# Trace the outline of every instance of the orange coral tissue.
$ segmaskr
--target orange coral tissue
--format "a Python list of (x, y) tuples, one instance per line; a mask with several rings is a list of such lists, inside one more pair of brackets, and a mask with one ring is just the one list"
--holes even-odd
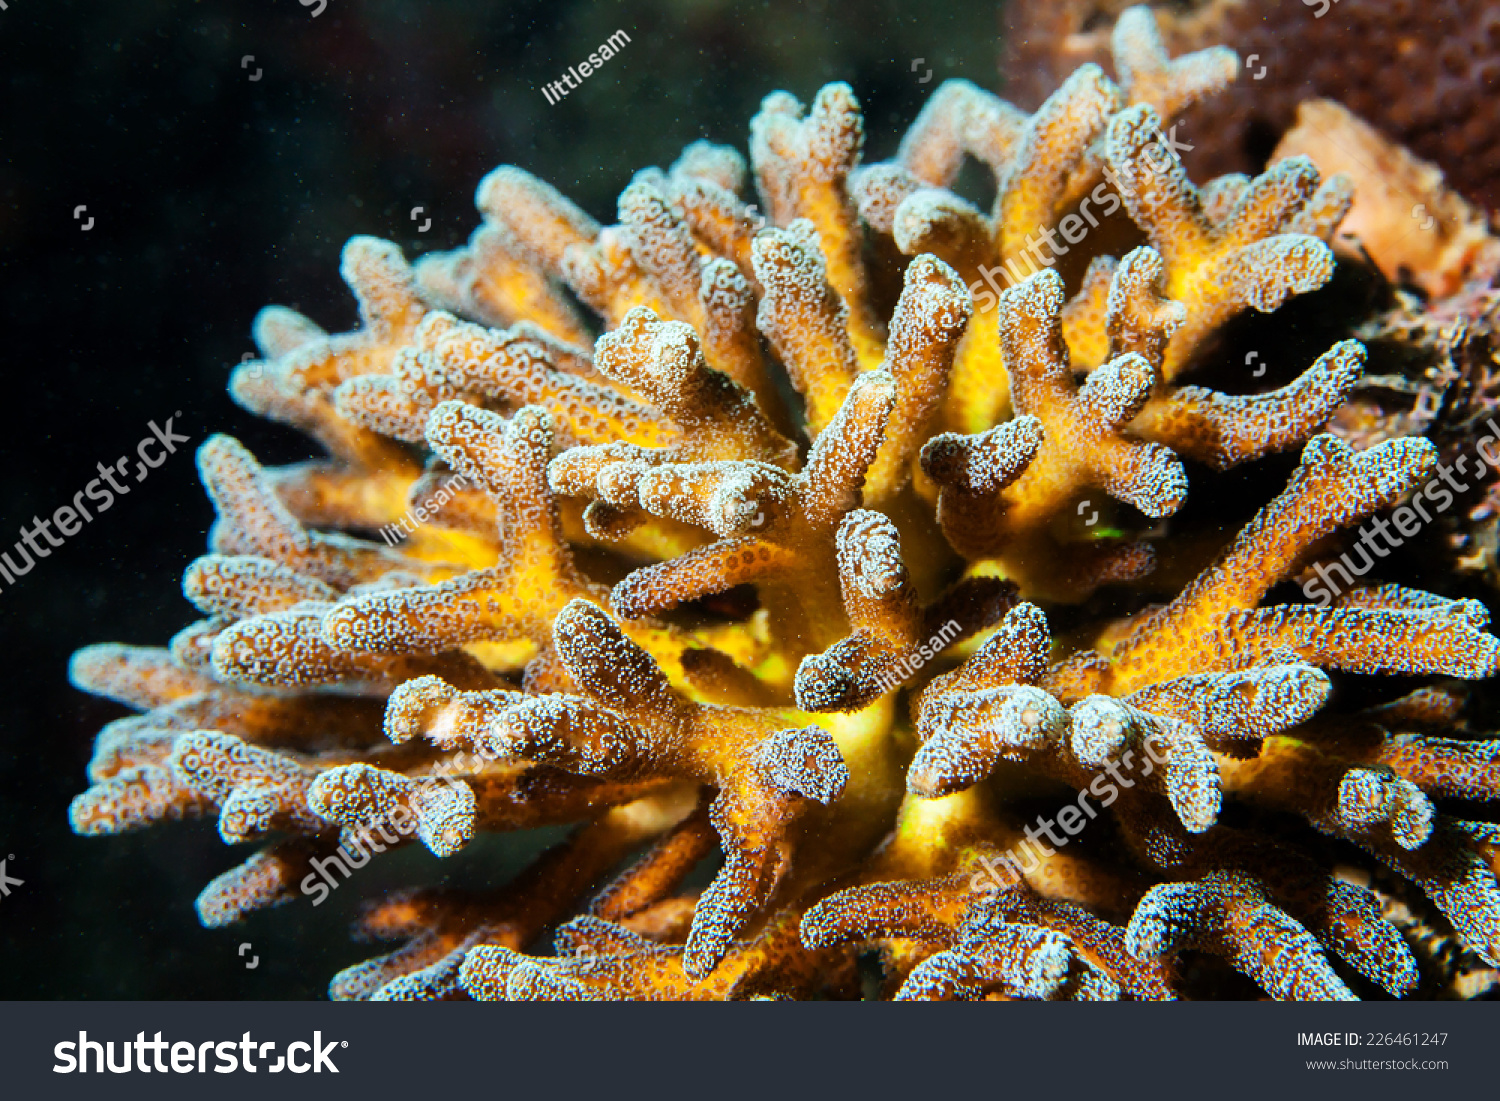
[[(1419, 985), (1418, 960), (1369, 883), (1448, 924), (1471, 956), (1500, 967), (1500, 827), (1480, 817), (1500, 794), (1500, 742), (1429, 729), (1414, 699), (1349, 704), (1333, 678), (1429, 677), (1445, 694), (1500, 667), (1483, 607), (1391, 584), (1355, 584), (1319, 605), (1285, 595), (1341, 532), (1400, 504), (1434, 469), (1432, 445), (1405, 437), (1360, 452), (1321, 430), (1362, 375), (1365, 348), (1345, 339), (1278, 389), (1232, 394), (1190, 383), (1237, 314), (1271, 311), (1331, 279), (1331, 237), (1352, 199), (1349, 182), (1291, 156), (1258, 175), (1193, 182), (1159, 137), (1178, 112), (1231, 82), (1239, 65), (1226, 49), (1169, 60), (1146, 10), (1130, 9), (1113, 38), (1119, 83), (1085, 64), (1032, 115), (964, 81), (940, 87), (890, 163), (862, 164), (863, 118), (851, 88), (829, 84), (807, 106), (773, 93), (751, 124), (750, 158), (703, 142), (629, 182), (607, 227), (519, 167), (500, 167), (478, 189), (483, 223), (465, 248), (409, 264), (392, 244), (356, 237), (342, 271), (362, 310), (357, 332), (331, 336), (289, 309), (266, 309), (254, 325), (263, 360), (235, 372), (234, 399), (317, 439), (321, 459), (270, 470), (226, 435), (203, 445), (198, 466), (219, 518), (182, 588), (201, 616), (165, 648), (98, 644), (74, 656), (73, 683), (139, 711), (101, 731), (72, 826), (98, 836), (211, 817), (226, 844), (256, 849), (204, 889), (197, 911), (210, 927), (309, 895), (314, 869), (340, 858), (357, 893), (365, 861), (409, 843), (448, 857), (484, 835), (568, 824), (572, 832), (504, 887), (416, 887), (371, 901), (361, 931), (399, 944), (332, 979), (334, 998), (604, 999), (859, 996), (859, 954), (877, 951), (884, 994), (905, 998), (1177, 998), (1259, 987), (1279, 999), (1406, 995)], [(1205, 540), (1178, 520), (1204, 477), (1281, 452), (1302, 456), (1290, 478), (1179, 589), (1153, 575), (1159, 537)], [(995, 174), (996, 201), (985, 211), (951, 189), (966, 158)], [(1036, 241), (1061, 233), (1088, 263), (1038, 269)], [(746, 204), (747, 171), (768, 226)]]

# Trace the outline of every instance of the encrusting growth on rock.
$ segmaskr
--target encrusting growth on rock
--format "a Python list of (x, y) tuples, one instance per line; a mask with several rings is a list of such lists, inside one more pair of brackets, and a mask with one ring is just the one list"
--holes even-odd
[[(412, 1000), (859, 997), (859, 953), (878, 949), (884, 995), (901, 999), (1156, 999), (1214, 996), (1251, 982), (1278, 999), (1409, 995), (1419, 988), (1417, 957), (1372, 891), (1336, 869), (1382, 865), (1429, 924), (1446, 922), (1468, 952), (1500, 966), (1500, 827), (1480, 817), (1500, 795), (1500, 744), (1465, 727), (1455, 683), (1492, 677), (1500, 657), (1483, 605), (1371, 579), (1311, 604), (1291, 588), (1342, 533), (1402, 504), (1436, 469), (1434, 445), (1412, 436), (1357, 450), (1323, 430), (1364, 372), (1365, 347), (1342, 339), (1284, 385), (1238, 394), (1193, 384), (1246, 311), (1271, 312), (1332, 278), (1331, 237), (1351, 202), (1350, 184), (1295, 156), (1248, 176), (1190, 182), (1161, 127), (1231, 81), (1240, 66), (1228, 49), (1168, 58), (1148, 11), (1129, 9), (1113, 35), (1117, 81), (1085, 64), (1032, 115), (962, 80), (940, 86), (889, 163), (861, 164), (864, 122), (852, 89), (832, 83), (806, 108), (785, 92), (768, 96), (751, 126), (750, 157), (703, 142), (630, 180), (607, 227), (519, 167), (497, 168), (478, 188), (483, 223), (465, 247), (408, 265), (394, 245), (359, 237), (345, 248), (343, 274), (361, 306), (357, 332), (331, 336), (289, 309), (263, 310), (254, 327), (264, 361), (235, 371), (235, 400), (316, 438), (325, 458), (271, 470), (225, 435), (203, 445), (198, 466), (219, 518), (182, 588), (202, 616), (161, 649), (103, 643), (73, 656), (72, 682), (140, 712), (102, 730), (70, 820), (79, 834), (109, 835), (185, 819), (215, 818), (223, 841), (261, 847), (207, 886), (197, 902), (205, 926), (342, 888), (384, 850), (416, 843), (445, 858), (488, 834), (570, 824), (574, 831), (501, 888), (413, 886), (367, 904), (359, 931), (395, 947), (333, 977), (331, 997)], [(1210, 548), (1188, 506), (1215, 472), (1301, 451), (1282, 492), (1239, 509)], [(1161, 533), (1196, 539), (1190, 580), (1153, 578)], [(1349, 678), (1442, 677), (1393, 700), (1341, 689)], [(988, 212), (952, 190), (968, 158), (996, 178)], [(748, 176), (769, 225), (743, 200)]]

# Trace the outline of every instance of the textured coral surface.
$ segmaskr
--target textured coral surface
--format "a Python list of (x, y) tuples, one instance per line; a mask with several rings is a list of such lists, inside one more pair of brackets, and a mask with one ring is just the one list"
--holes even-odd
[[(1220, 42), (1233, 44), (1247, 66), (1238, 88), (1198, 106), (1184, 118), (1183, 128), (1194, 149), (1188, 160), (1195, 169), (1213, 172), (1245, 170), (1267, 154), (1276, 135), (1290, 126), (1301, 100), (1332, 97), (1423, 158), (1438, 163), (1460, 191), (1492, 209), (1500, 205), (1500, 149), (1493, 137), (1500, 129), (1500, 10), (1489, 0), (1184, 0), (1154, 4), (1169, 49), (1190, 50)], [(1082, 62), (1107, 60), (1109, 27), (1125, 0), (1018, 0), (1006, 5), (1008, 92), (1024, 106), (1042, 100), (1058, 79)]]
[[(1500, 744), (1469, 733), (1461, 687), (1500, 668), (1484, 608), (1380, 579), (1310, 604), (1294, 587), (1354, 529), (1432, 483), (1437, 449), (1417, 436), (1357, 448), (1322, 430), (1362, 376), (1366, 349), (1343, 339), (1279, 387), (1234, 394), (1192, 383), (1237, 315), (1271, 312), (1333, 277), (1332, 237), (1352, 200), (1351, 182), (1293, 156), (1257, 175), (1191, 182), (1162, 130), (1241, 70), (1226, 48), (1168, 58), (1148, 11), (1128, 9), (1113, 30), (1115, 80), (1085, 63), (1031, 115), (962, 80), (939, 87), (889, 163), (862, 164), (863, 119), (849, 86), (826, 85), (809, 106), (776, 92), (751, 123), (749, 164), (735, 149), (695, 142), (672, 167), (638, 172), (605, 227), (520, 167), (497, 168), (477, 188), (483, 220), (465, 248), (408, 263), (393, 244), (357, 237), (344, 250), (343, 276), (361, 305), (358, 330), (333, 336), (291, 309), (268, 307), (254, 325), (263, 360), (238, 368), (231, 389), (240, 405), (313, 436), (323, 457), (269, 469), (230, 436), (210, 438), (197, 460), (219, 520), (182, 586), (201, 616), (162, 649), (103, 643), (74, 655), (73, 683), (140, 711), (102, 730), (71, 824), (90, 836), (209, 816), (227, 844), (259, 846), (198, 896), (202, 923), (224, 927), (261, 908), (359, 888), (359, 869), (386, 850), (414, 844), (448, 857), (488, 834), (572, 825), (565, 839), (499, 889), (417, 888), (371, 900), (359, 932), (396, 946), (332, 978), (335, 998), (1088, 998), (1403, 996), (1500, 958), (1499, 829), (1484, 818), (1500, 789)], [(1155, 554), (1202, 477), (1276, 454), (1301, 455), (1284, 489), (1243, 508), (1238, 530), (1194, 533), (1202, 569), (1157, 578)], [(992, 171), (994, 201), (982, 208), (953, 189), (966, 160)], [(1420, 938), (1455, 940), (1457, 962), (1435, 978)]]

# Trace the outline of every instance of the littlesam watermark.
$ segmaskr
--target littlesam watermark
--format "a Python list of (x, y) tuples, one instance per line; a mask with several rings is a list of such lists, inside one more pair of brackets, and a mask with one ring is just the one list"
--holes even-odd
[(472, 488), (470, 483), (461, 475), (456, 475), (451, 478), (421, 506), (410, 509), (396, 521), (382, 528), (379, 533), (387, 546), (394, 546), (412, 533), (417, 525), (438, 514), (440, 507), (462, 489)]
[(946, 647), (950, 640), (963, 632), (959, 622), (949, 619), (932, 637), (898, 660), (895, 666), (878, 678), (882, 693), (888, 693), (896, 690)]
[(618, 30), (577, 66), (571, 66), (561, 79), (544, 86), (543, 94), (549, 105), (555, 105), (562, 98), (580, 86), (582, 81), (600, 68), (604, 62), (623, 49), (623, 45), (632, 41), (623, 30)]

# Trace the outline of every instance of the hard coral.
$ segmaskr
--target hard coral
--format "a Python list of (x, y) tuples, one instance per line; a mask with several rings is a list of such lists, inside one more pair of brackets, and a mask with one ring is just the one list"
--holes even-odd
[[(142, 711), (103, 730), (71, 820), (80, 834), (118, 833), (170, 819), (216, 816), (225, 842), (266, 846), (206, 888), (197, 907), (209, 927), (333, 886), (378, 851), (416, 841), (443, 857), (483, 834), (578, 822), (572, 836), (499, 891), (413, 890), (373, 904), (361, 931), (405, 944), (333, 979), (336, 998), (697, 998), (858, 995), (860, 950), (879, 949), (886, 992), (902, 998), (1168, 998), (1235, 991), (1235, 969), (1278, 998), (1340, 998), (1418, 986), (1414, 952), (1350, 869), (1383, 864), (1485, 961), (1500, 961), (1499, 829), (1440, 811), (1500, 797), (1500, 742), (1431, 734), (1432, 696), (1334, 707), (1334, 675), (1488, 678), (1500, 663), (1482, 606), (1390, 585), (1355, 588), (1319, 605), (1268, 601), (1339, 532), (1401, 502), (1436, 461), (1425, 440), (1395, 439), (1361, 452), (1320, 431), (1362, 372), (1363, 347), (1345, 340), (1282, 389), (1237, 395), (1185, 384), (1227, 319), (1320, 287), (1351, 190), (1299, 158), (1195, 187), (1160, 137), (1160, 126), (1238, 71), (1228, 50), (1169, 60), (1145, 11), (1125, 12), (1114, 40), (1120, 85), (1086, 64), (1032, 116), (962, 81), (940, 88), (891, 163), (861, 166), (862, 118), (849, 87), (824, 87), (808, 112), (785, 92), (769, 96), (751, 128), (754, 177), (772, 225), (762, 228), (740, 197), (747, 166), (731, 148), (694, 144), (671, 169), (640, 172), (604, 228), (520, 168), (499, 168), (478, 190), (485, 221), (466, 248), (409, 266), (389, 244), (356, 238), (343, 270), (363, 309), (359, 332), (331, 337), (289, 310), (266, 310), (255, 327), (265, 360), (235, 373), (238, 401), (317, 436), (329, 459), (271, 471), (226, 436), (205, 444), (199, 465), (220, 517), (183, 590), (204, 616), (161, 650), (103, 644), (74, 657), (73, 682)], [(1301, 446), (1293, 480), (1172, 601), (1149, 606), (1150, 521), (1172, 524), (1196, 477)], [(995, 172), (997, 199), (986, 213), (949, 189), (965, 156)], [(1088, 264), (1021, 271), (1058, 232)], [(1115, 498), (1108, 533), (1067, 521)], [(1123, 621), (1083, 602), (1110, 583)], [(391, 547), (369, 537), (398, 523), (410, 537)], [(603, 320), (596, 339), (575, 298)], [(689, 886), (717, 851), (707, 888)]]
[[(1331, 0), (1160, 0), (1150, 5), (1161, 24), (1161, 34), (1173, 51), (1197, 50), (1212, 43), (1231, 43), (1247, 61), (1247, 81), (1225, 95), (1196, 105), (1182, 120), (1193, 169), (1203, 172), (1249, 171), (1263, 161), (1275, 136), (1291, 125), (1302, 101), (1331, 96), (1420, 157), (1437, 163), (1460, 192), (1492, 209), (1500, 205), (1500, 150), (1492, 140), (1500, 121), (1494, 90), (1500, 71), (1500, 12), (1490, 0), (1382, 0), (1356, 3)], [(1064, 74), (1088, 61), (1107, 62), (1109, 20), (1125, 6), (1126, 0), (1015, 0), (1005, 6), (1008, 91), (1022, 106), (1040, 102)]]

